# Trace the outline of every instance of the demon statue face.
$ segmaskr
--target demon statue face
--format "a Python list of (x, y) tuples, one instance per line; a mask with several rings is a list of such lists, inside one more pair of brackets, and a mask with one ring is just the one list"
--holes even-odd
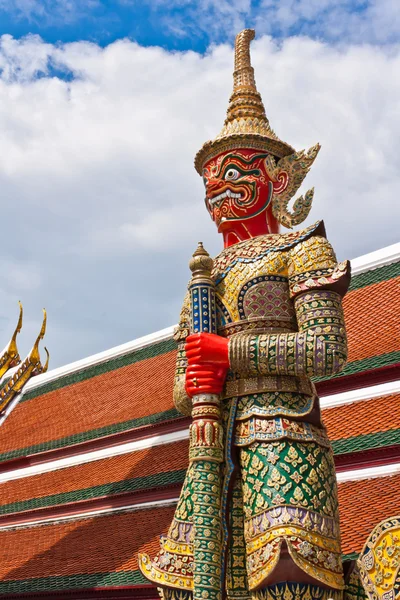
[(206, 163), (203, 174), (206, 191), (205, 204), (219, 231), (224, 237), (225, 247), (244, 239), (267, 233), (276, 233), (278, 229), (277, 219), (272, 215), (271, 206), (272, 196), (282, 191), (287, 185), (287, 175), (283, 172), (281, 177), (274, 182), (270, 178), (267, 167), (268, 154), (248, 149), (239, 149), (223, 153)]
[(294, 204), (292, 213), (288, 209), (288, 203), (300, 185), (319, 150), (319, 145), (315, 145), (307, 154), (303, 151), (294, 153), (277, 161), (272, 155), (255, 150), (240, 148), (223, 152), (204, 164), (203, 175), (206, 191), (206, 206), (219, 231), (223, 234), (225, 247), (246, 239), (265, 234), (278, 232), (279, 223), (290, 228), (303, 220), (307, 215), (311, 206), (313, 190), (309, 190), (304, 197), (298, 198)]

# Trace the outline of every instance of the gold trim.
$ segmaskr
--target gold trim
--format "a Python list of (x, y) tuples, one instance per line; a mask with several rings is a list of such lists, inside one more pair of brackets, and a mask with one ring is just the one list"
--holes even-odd
[(269, 376), (263, 376), (242, 378), (226, 382), (223, 398), (228, 398), (266, 392), (273, 392), (277, 391), (284, 392), (292, 392), (312, 396), (316, 396), (316, 392), (314, 384), (308, 378), (304, 378), (292, 376), (279, 376), (271, 375)]
[(340, 553), (340, 544), (337, 539), (329, 538), (315, 532), (309, 532), (298, 526), (294, 525), (286, 526), (280, 525), (276, 525), (264, 533), (260, 534), (252, 540), (246, 540), (246, 553), (249, 555), (258, 550), (271, 540), (282, 538), (286, 539), (292, 536), (296, 536), (309, 542), (323, 549), (331, 551), (331, 552)]
[(163, 585), (183, 590), (193, 590), (193, 577), (186, 577), (179, 575), (171, 575), (164, 572), (157, 568), (146, 553), (139, 553), (138, 560), (139, 567), (143, 575), (148, 579), (158, 585)]

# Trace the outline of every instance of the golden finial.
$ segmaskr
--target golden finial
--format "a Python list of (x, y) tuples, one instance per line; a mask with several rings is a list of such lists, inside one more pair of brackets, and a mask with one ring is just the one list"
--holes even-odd
[(250, 43), (255, 37), (255, 30), (251, 29), (245, 29), (236, 36), (235, 43), (234, 72), (234, 92), (240, 86), (244, 85), (255, 88), (254, 71), (251, 66), (250, 47)]
[(193, 274), (192, 277), (192, 282), (196, 281), (197, 279), (204, 280), (204, 278), (211, 278), (211, 273), (213, 266), (213, 260), (208, 253), (204, 248), (202, 242), (198, 242), (198, 246), (191, 259), (189, 263), (189, 267)]
[(45, 373), (48, 369), (49, 361), (50, 356), (47, 347), (44, 347), (44, 349), (46, 353), (46, 362), (44, 366), (42, 367), (41, 372), (41, 373)]
[(18, 350), (17, 345), (16, 339), (22, 328), (23, 318), (23, 308), (21, 303), (19, 300), (19, 316), (16, 328), (7, 347), (5, 349), (0, 357), (0, 379), (8, 370), (8, 369), (17, 365), (21, 362)]
[(43, 320), (40, 332), (36, 340), (28, 357), (32, 365), (40, 362), (39, 345), (40, 342), (44, 337), (46, 330), (47, 318), (47, 314), (45, 309), (43, 309)]
[[(12, 367), (19, 363), (19, 355), (16, 341), (17, 335), (21, 332), (23, 320), (23, 307), (21, 301), (18, 301), (19, 307), (19, 316), (16, 328), (11, 339), (7, 349), (8, 353), (13, 359), (13, 363)], [(14, 362), (16, 358), (18, 362)]]
[(219, 153), (236, 148), (247, 148), (260, 150), (271, 154), (279, 158), (292, 154), (294, 150), (290, 145), (280, 140), (271, 128), (267, 118), (261, 96), (257, 90), (254, 75), (254, 70), (251, 65), (250, 44), (255, 36), (255, 30), (245, 29), (236, 36), (235, 45), (235, 57), (233, 79), (233, 92), (230, 98), (226, 119), (222, 130), (215, 140), (206, 142), (195, 157), (195, 168), (201, 175), (204, 164)]
[(265, 114), (264, 106), (260, 95), (257, 90), (254, 75), (254, 70), (251, 65), (250, 48), (250, 42), (255, 38), (255, 30), (247, 29), (236, 35), (233, 81), (233, 90), (227, 112), (227, 118), (225, 122), (225, 128), (227, 123), (241, 117), (254, 117), (263, 119), (269, 124)]

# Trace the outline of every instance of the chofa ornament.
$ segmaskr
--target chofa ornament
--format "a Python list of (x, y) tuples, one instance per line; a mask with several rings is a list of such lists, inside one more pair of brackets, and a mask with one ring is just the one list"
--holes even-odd
[(231, 96), (223, 129), (213, 141), (206, 142), (195, 157), (195, 168), (202, 176), (205, 165), (222, 153), (239, 148), (258, 151), (256, 154), (265, 153), (265, 168), (272, 182), (282, 182), (281, 186), (274, 186), (274, 192), (272, 196), (272, 213), (282, 226), (290, 228), (303, 222), (310, 212), (313, 195), (313, 189), (308, 190), (305, 195), (300, 197), (294, 202), (293, 211), (289, 210), (289, 203), (305, 178), (315, 159), (320, 148), (318, 143), (307, 151), (303, 150), (297, 152), (288, 144), (279, 139), (270, 126), (260, 94), (257, 90), (250, 55), (250, 43), (254, 38), (255, 34), (254, 30), (246, 29), (237, 35), (235, 45), (235, 63), (233, 92)]

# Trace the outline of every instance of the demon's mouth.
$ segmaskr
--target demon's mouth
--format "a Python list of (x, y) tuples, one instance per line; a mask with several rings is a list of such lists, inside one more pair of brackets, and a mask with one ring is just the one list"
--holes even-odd
[(242, 195), (241, 193), (236, 193), (232, 191), (229, 189), (226, 190), (213, 198), (208, 198), (210, 204), (213, 205), (219, 203), (222, 199), (227, 198), (239, 199), (243, 196)]

